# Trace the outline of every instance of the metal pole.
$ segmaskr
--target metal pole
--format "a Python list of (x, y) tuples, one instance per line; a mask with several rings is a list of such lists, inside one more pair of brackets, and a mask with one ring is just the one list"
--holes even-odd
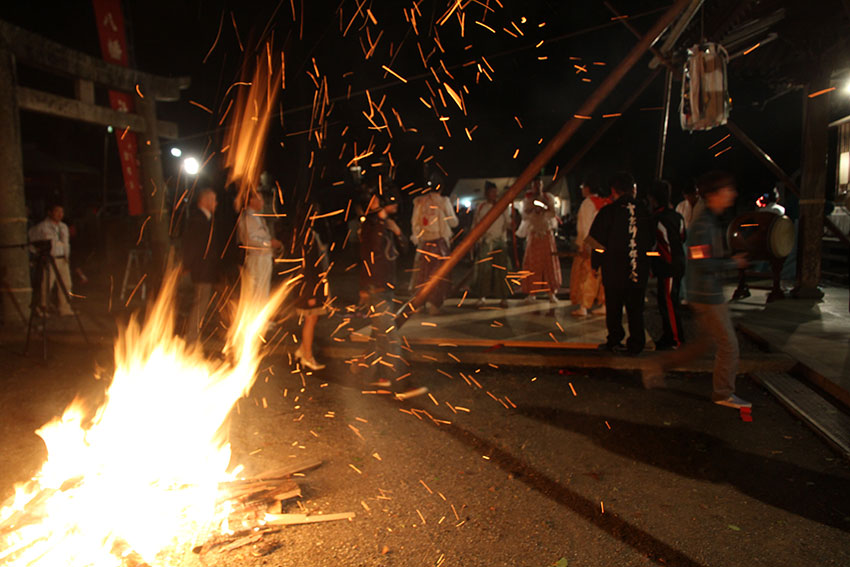
[(466, 255), (476, 242), (509, 205), (519, 193), (565, 144), (575, 133), (585, 119), (577, 117), (591, 116), (598, 106), (613, 90), (666, 28), (678, 17), (691, 0), (677, 0), (658, 20), (581, 106), (574, 115), (548, 143), (520, 175), (511, 187), (488, 212), (479, 224), (475, 226), (408, 304), (401, 308), (396, 317), (396, 325), (399, 329), (407, 318), (406, 310), (410, 307), (416, 308), (424, 304), (427, 298), (440, 281), (447, 277), (453, 267)]
[(671, 101), (673, 74), (672, 70), (668, 68), (666, 74), (665, 82), (664, 107), (664, 114), (661, 122), (656, 167), (656, 179), (662, 179), (666, 148)]

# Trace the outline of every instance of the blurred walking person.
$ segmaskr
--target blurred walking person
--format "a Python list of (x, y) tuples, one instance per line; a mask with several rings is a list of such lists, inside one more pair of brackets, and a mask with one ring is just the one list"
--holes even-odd
[(573, 260), (570, 277), (570, 297), (571, 303), (579, 307), (570, 313), (577, 317), (586, 317), (595, 303), (600, 306), (591, 313), (601, 315), (605, 313), (605, 296), (600, 274), (592, 267), (591, 258), (592, 249), (586, 241), (592, 224), (599, 210), (611, 202), (607, 198), (600, 196), (598, 183), (595, 177), (589, 176), (581, 183), (581, 190), (583, 198), (577, 216), (577, 233), (575, 241), (577, 254)]
[[(507, 299), (511, 291), (506, 278), (508, 272), (512, 270), (512, 263), (507, 248), (508, 244), (506, 236), (511, 227), (510, 206), (504, 210), (488, 228), (477, 242), (475, 254), (473, 293), (479, 298), (476, 305), (479, 307), (484, 306), (488, 297), (499, 300), (499, 306), (505, 309), (508, 305)], [(484, 187), (485, 201), (476, 207), (474, 214), (472, 227), (477, 226), (499, 199), (499, 193), (496, 185), (487, 180)]]
[[(417, 247), (413, 268), (412, 291), (417, 292), (419, 288), (430, 280), (449, 255), (452, 229), (458, 225), (458, 219), (449, 199), (439, 193), (439, 185), (433, 186), (430, 181), (424, 189), (424, 193), (415, 199), (411, 221), (411, 240)], [(448, 293), (451, 282), (447, 275), (435, 286), (427, 299), (426, 305), (430, 314), (437, 315)]]
[(725, 232), (721, 226), (720, 217), (725, 211), (733, 206), (737, 195), (734, 178), (726, 172), (710, 172), (701, 177), (699, 183), (700, 194), (705, 201), (705, 208), (691, 225), (687, 242), (687, 290), (688, 300), (696, 316), (696, 327), (699, 331), (697, 338), (676, 351), (659, 356), (643, 373), (643, 383), (646, 388), (661, 387), (664, 383), (664, 372), (668, 369), (699, 357), (712, 346), (716, 346), (716, 350), (712, 381), (713, 388), (712, 401), (716, 404), (738, 409), (751, 407), (751, 403), (734, 394), (739, 360), (739, 349), (736, 335), (723, 294), (721, 275), (726, 272), (745, 268), (748, 262), (745, 254), (738, 254), (729, 258), (725, 251)]
[[(301, 341), (294, 355), (301, 365), (312, 370), (324, 369), (325, 365), (317, 361), (314, 354), (314, 342), (315, 330), (319, 316), (327, 311), (326, 304), (329, 298), (329, 283), (327, 277), (330, 266), (328, 255), (328, 249), (313, 226), (313, 221), (307, 221), (307, 234), (298, 234), (298, 245), (294, 248), (300, 252), (301, 269), (297, 272), (301, 277), (295, 282), (296, 308), (301, 324)], [(310, 207), (309, 213), (316, 214), (318, 208)]]

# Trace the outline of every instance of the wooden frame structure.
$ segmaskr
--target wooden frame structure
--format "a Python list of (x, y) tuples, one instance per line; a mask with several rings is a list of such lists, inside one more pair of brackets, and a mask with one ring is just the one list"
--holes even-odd
[[(164, 188), (159, 137), (177, 138), (177, 124), (156, 119), (156, 101), (179, 101), (181, 91), (189, 87), (189, 77), (167, 78), (116, 65), (74, 50), (0, 20), (0, 193), (0, 309), (4, 323), (8, 324), (17, 316), (26, 324), (32, 291), (30, 279), (27, 239), (27, 223), (19, 111), (24, 110), (105, 126), (110, 125), (120, 132), (128, 128), (141, 136), (139, 147), (146, 212), (151, 218), (149, 226), (155, 266), (163, 266), (167, 247), (167, 223), (163, 222)], [(17, 68), (18, 63), (72, 79), (75, 83), (76, 98), (72, 99), (18, 85)], [(138, 114), (125, 113), (95, 104), (95, 85), (119, 91), (135, 92)]]

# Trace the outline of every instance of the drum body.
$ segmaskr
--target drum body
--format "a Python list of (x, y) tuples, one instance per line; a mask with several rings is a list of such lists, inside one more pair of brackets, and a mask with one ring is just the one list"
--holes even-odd
[(793, 221), (786, 216), (764, 211), (753, 211), (737, 217), (730, 225), (727, 231), (727, 239), (729, 246), (733, 253), (746, 252), (751, 260), (780, 260), (785, 258), (792, 252), (795, 236)]

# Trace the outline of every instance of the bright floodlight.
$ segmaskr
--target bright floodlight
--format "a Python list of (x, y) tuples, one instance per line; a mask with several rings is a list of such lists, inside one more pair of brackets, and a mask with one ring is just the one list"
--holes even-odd
[(171, 155), (175, 157), (181, 157), (182, 153), (181, 149), (176, 147), (172, 147), (170, 151)]
[(190, 175), (196, 175), (199, 171), (200, 165), (196, 158), (188, 157), (183, 162), (183, 168), (186, 173)]

